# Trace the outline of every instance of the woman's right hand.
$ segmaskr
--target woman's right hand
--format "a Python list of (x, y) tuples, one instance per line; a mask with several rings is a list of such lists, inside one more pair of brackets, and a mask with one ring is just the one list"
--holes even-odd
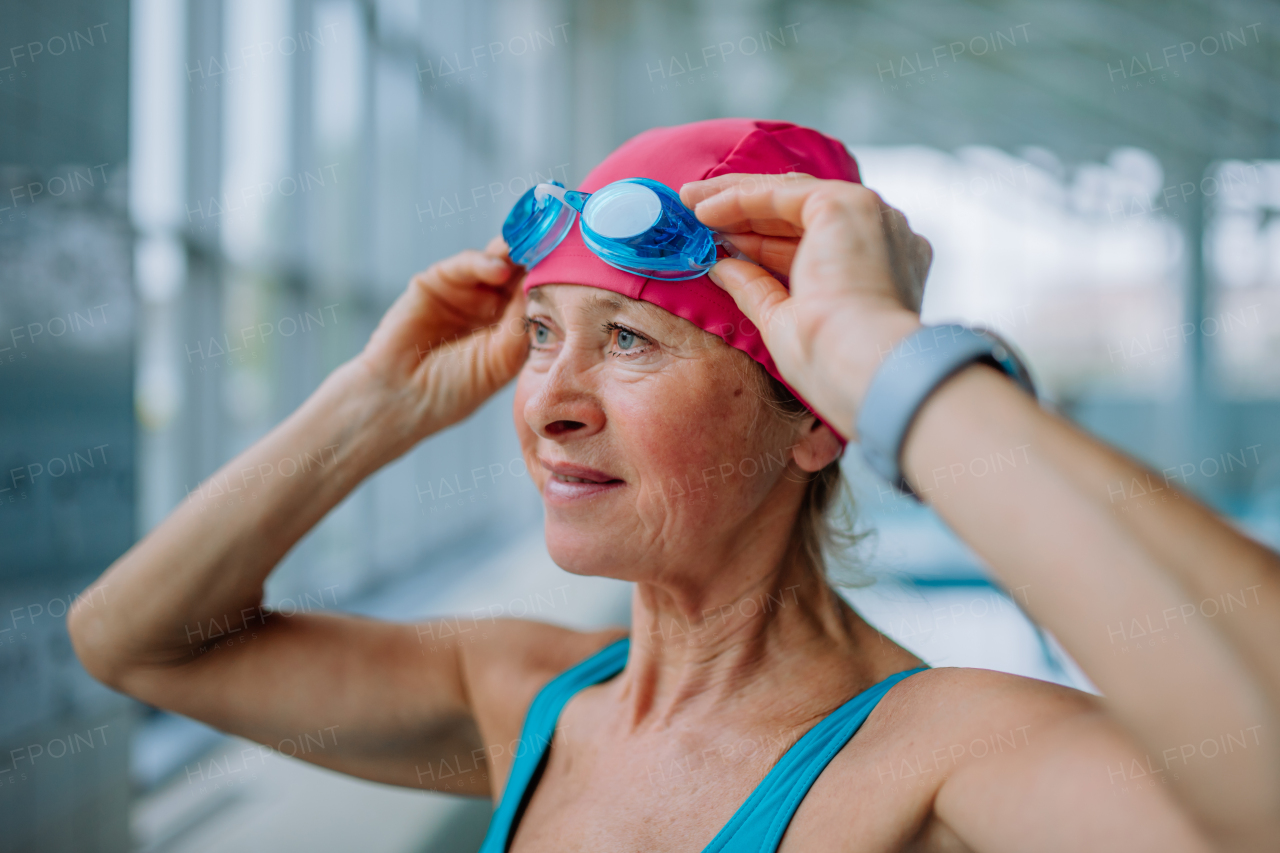
[(379, 391), (389, 395), (398, 425), (397, 448), (401, 453), (423, 438), (465, 418), (515, 375), (527, 356), (528, 346), (523, 322), (524, 298), (519, 285), (524, 273), (508, 259), (506, 243), (496, 237), (483, 252), (467, 250), (436, 263), (415, 276), (380, 321), (365, 348), (354, 361)]
[[(519, 269), (510, 264), (500, 239), (483, 252), (462, 252), (416, 275), (385, 315), (362, 352), (329, 375), (299, 408), (218, 470), (114, 564), (68, 613), (67, 624), (75, 651), (90, 674), (120, 692), (276, 749), (305, 731), (322, 738), (322, 748), (301, 750), (298, 758), (380, 782), (480, 795), (491, 794), (491, 767), (484, 745), (517, 739), (527, 702), (550, 677), (615, 638), (515, 620), (493, 619), (462, 627), (467, 641), (424, 643), (424, 637), (453, 636), (447, 624), (417, 625), (312, 611), (307, 605), (274, 610), (264, 598), (265, 580), (280, 560), (361, 482), (423, 437), (463, 418), (515, 375), (527, 354)], [(308, 600), (348, 597), (345, 585), (303, 589)], [(439, 777), (418, 770), (442, 763), (471, 770)]]

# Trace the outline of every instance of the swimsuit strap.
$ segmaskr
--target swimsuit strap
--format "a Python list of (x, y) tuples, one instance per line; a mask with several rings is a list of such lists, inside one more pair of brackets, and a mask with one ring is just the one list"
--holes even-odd
[[(921, 667), (894, 674), (844, 703), (805, 734), (783, 756), (706, 848), (703, 853), (773, 853), (802, 799), (835, 755), (845, 746), (886, 693), (902, 679), (928, 668)], [(534, 698), (527, 713), (519, 744), (525, 751), (517, 754), (507, 783), (479, 853), (505, 853), (509, 845), (511, 833), (532, 792), (531, 784), (542, 768), (559, 716), (566, 704), (579, 691), (612, 678), (624, 669), (630, 648), (629, 637), (623, 637), (553, 679)]]
[(531, 792), (530, 783), (541, 767), (552, 739), (561, 711), (568, 701), (582, 689), (605, 681), (621, 672), (627, 660), (630, 642), (627, 636), (609, 645), (554, 678), (541, 689), (530, 705), (517, 747), (515, 760), (500, 801), (494, 813), (479, 853), (505, 853), (509, 844), (511, 831)]
[(772, 853), (777, 847), (802, 799), (835, 755), (849, 742), (878, 703), (893, 686), (909, 676), (929, 668), (921, 667), (894, 674), (849, 700), (817, 724), (788, 750), (706, 848), (703, 853)]

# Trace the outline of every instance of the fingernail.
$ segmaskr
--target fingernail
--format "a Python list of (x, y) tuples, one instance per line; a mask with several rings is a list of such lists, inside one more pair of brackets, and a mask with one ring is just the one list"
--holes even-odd
[(719, 264), (718, 262), (710, 268), (707, 273), (708, 278), (719, 287), (724, 288), (724, 284), (717, 271)]

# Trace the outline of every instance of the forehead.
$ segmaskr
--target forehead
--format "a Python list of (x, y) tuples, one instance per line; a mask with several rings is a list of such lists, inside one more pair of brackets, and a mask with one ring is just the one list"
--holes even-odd
[(651, 303), (634, 299), (603, 289), (584, 285), (562, 284), (547, 284), (532, 288), (527, 295), (528, 302), (549, 309), (568, 309), (583, 310), (593, 313), (614, 314), (626, 311), (638, 311), (653, 321), (672, 323), (682, 320), (669, 312)]

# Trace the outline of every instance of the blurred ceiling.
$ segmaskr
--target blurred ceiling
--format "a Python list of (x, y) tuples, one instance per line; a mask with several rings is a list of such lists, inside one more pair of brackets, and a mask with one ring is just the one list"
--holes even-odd
[(919, 142), (946, 148), (980, 142), (1010, 149), (1039, 144), (1069, 159), (1098, 159), (1110, 148), (1129, 144), (1156, 152), (1164, 161), (1195, 163), (1222, 158), (1264, 158), (1277, 156), (1280, 109), (1276, 96), (1280, 62), (1276, 37), (1280, 6), (1273, 3), (1144, 2), (922, 2), (914, 1), (807, 6), (825, 25), (809, 27), (815, 49), (800, 53), (801, 87), (836, 78), (869, 89), (878, 119), (867, 142)]
[[(1280, 41), (1280, 4), (1269, 2), (1166, 2), (915, 0), (859, 2), (662, 3), (600, 4), (579, 0), (572, 11), (579, 40), (575, 62), (590, 75), (611, 78), (605, 90), (635, 93), (614, 106), (619, 140), (653, 125), (740, 113), (735, 107), (816, 126), (852, 144), (921, 144), (951, 150), (968, 145), (991, 145), (1011, 151), (1042, 146), (1067, 163), (1101, 159), (1117, 146), (1135, 146), (1154, 152), (1172, 173), (1199, 173), (1213, 159), (1275, 158), (1280, 152)], [(748, 51), (761, 30), (781, 34), (788, 42), (756, 62), (712, 52), (705, 65), (715, 79), (675, 94), (678, 74), (667, 78), (670, 90), (654, 91), (664, 81), (652, 71), (659, 59), (697, 66), (705, 48), (727, 42)], [(604, 58), (584, 57), (583, 41), (617, 44)]]

